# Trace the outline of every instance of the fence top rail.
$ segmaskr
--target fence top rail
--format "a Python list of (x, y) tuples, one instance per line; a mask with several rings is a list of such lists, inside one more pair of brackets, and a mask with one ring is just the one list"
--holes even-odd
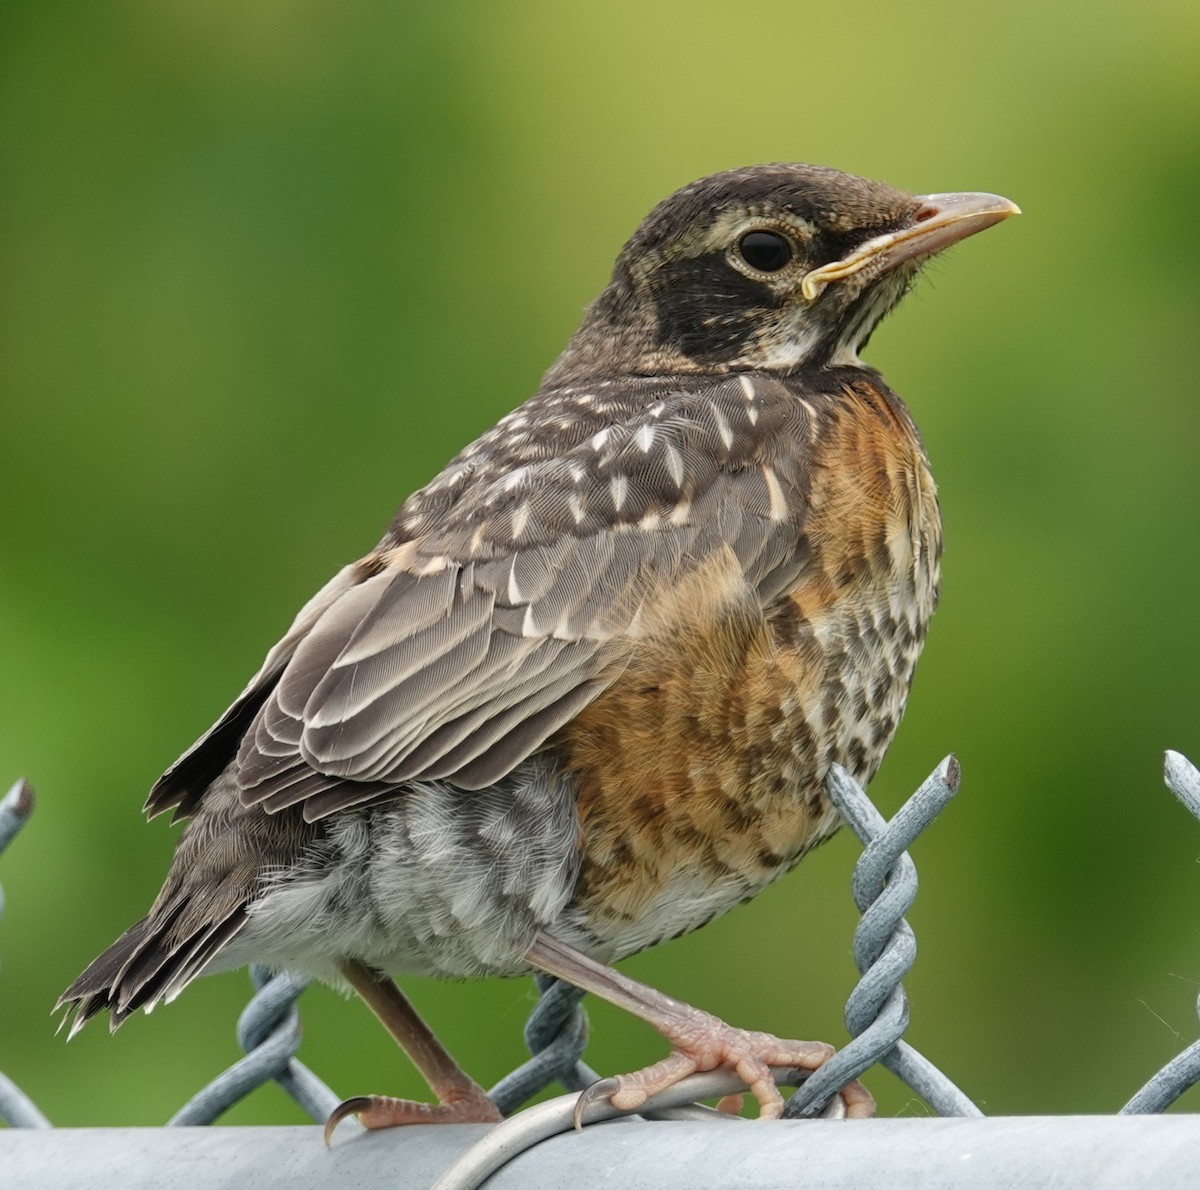
[[(747, 1121), (726, 1128), (700, 1122), (619, 1121), (561, 1135), (529, 1150), (493, 1174), (488, 1190), (534, 1190), (611, 1183), (634, 1189), (792, 1190), (798, 1184), (830, 1190), (912, 1190), (969, 1185), (975, 1190), (1084, 1190), (1126, 1190), (1131, 1184), (1178, 1190), (1195, 1185), (1196, 1152), (1200, 1149), (1200, 1116), (1177, 1114), (1144, 1116), (902, 1118), (867, 1121)], [(256, 1190), (395, 1190), (396, 1186), (427, 1187), (488, 1130), (485, 1126), (411, 1127), (355, 1136), (325, 1149), (317, 1126), (14, 1130), (0, 1133), (0, 1169), (5, 1190), (40, 1190), (49, 1184), (67, 1190), (119, 1185), (125, 1190), (156, 1190), (169, 1184), (204, 1190), (236, 1186)]]

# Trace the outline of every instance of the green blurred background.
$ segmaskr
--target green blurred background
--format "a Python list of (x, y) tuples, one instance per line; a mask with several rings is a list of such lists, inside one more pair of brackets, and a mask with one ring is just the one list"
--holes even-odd
[[(872, 792), (887, 813), (952, 749), (964, 765), (962, 794), (915, 849), (921, 875), (910, 1038), (992, 1113), (1110, 1111), (1198, 1031), (1200, 829), (1160, 785), (1163, 748), (1200, 754), (1198, 407), (1193, 355), (1200, 322), (1197, 198), (1200, 187), (1200, 10), (1192, 3), (820, 5), (790, 3), (418, 4), (260, 0), (93, 5), (8, 0), (0, 17), (0, 243), (0, 784), (27, 772), (39, 791), (37, 816), (0, 864), (7, 905), (0, 927), (0, 1065), (61, 1125), (158, 1123), (237, 1054), (232, 1024), (248, 993), (244, 973), (200, 981), (174, 1004), (110, 1037), (100, 1026), (65, 1047), (47, 1012), (64, 985), (150, 903), (175, 833), (138, 812), (148, 785), (228, 702), (311, 591), (377, 540), (394, 507), (463, 444), (532, 392), (643, 213), (677, 185), (716, 169), (783, 158), (831, 164), (917, 190), (993, 189), (1019, 201), (1026, 214), (951, 253), (872, 342), (869, 357), (912, 405), (941, 485), (947, 536), (943, 594), (906, 719)], [(851, 839), (841, 836), (755, 902), (697, 934), (626, 963), (627, 971), (741, 1024), (841, 1041), (841, 1005), (852, 984)], [(318, 988), (305, 995), (303, 1057), (341, 1093), (424, 1094), (420, 1082), (362, 1006)], [(474, 1074), (488, 1084), (521, 1060), (528, 983), (409, 984), (412, 997)], [(622, 1013), (594, 1004), (590, 1062), (608, 1072), (659, 1057), (661, 1041)], [(298, 1122), (299, 1110), (269, 1088), (232, 1113), (241, 1122)], [(923, 1113), (912, 1094), (878, 1071), (870, 1080), (885, 1113)]]

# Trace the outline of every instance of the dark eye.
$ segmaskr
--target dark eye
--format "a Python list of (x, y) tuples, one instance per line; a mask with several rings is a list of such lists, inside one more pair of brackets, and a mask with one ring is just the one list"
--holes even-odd
[(770, 273), (783, 269), (793, 258), (793, 247), (788, 239), (776, 232), (758, 230), (749, 232), (740, 239), (738, 246), (738, 250), (743, 260), (753, 268), (761, 272)]

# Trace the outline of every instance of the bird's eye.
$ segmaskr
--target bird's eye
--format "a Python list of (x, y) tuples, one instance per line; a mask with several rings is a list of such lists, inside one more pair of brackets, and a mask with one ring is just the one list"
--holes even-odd
[(780, 233), (758, 230), (749, 232), (740, 239), (738, 246), (738, 252), (747, 265), (758, 271), (766, 273), (778, 272), (790, 262), (794, 254), (792, 243)]

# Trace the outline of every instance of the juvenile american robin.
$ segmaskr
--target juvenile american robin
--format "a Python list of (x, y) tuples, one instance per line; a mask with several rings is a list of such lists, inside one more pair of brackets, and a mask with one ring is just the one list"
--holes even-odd
[[(917, 196), (823, 167), (777, 163), (719, 173), (687, 185), (654, 208), (620, 254), (609, 282), (533, 397), (476, 440), (403, 504), (380, 544), (316, 593), (225, 715), (153, 786), (145, 809), (188, 819), (158, 899), (63, 995), (76, 1029), (106, 1008), (114, 1029), (135, 1010), (173, 999), (197, 975), (258, 962), (355, 988), (429, 1081), (436, 1105), (369, 1096), (346, 1101), (330, 1121), (355, 1111), (369, 1128), (410, 1122), (498, 1120), (496, 1108), (419, 1019), (388, 973), (457, 978), (547, 972), (625, 1008), (658, 1029), (673, 1046), (665, 1060), (604, 1084), (616, 1107), (631, 1108), (694, 1071), (733, 1066), (771, 1117), (782, 1109), (771, 1066), (819, 1067), (831, 1047), (737, 1029), (617, 973), (611, 963), (701, 926), (760, 892), (839, 826), (822, 784), (833, 763), (868, 783), (894, 734), (937, 597), (942, 534), (935, 485), (908, 409), (858, 354), (930, 255), (1018, 211), (1008, 199), (973, 192)], [(842, 1093), (851, 1115), (870, 1112), (870, 1097), (855, 1085)]]

